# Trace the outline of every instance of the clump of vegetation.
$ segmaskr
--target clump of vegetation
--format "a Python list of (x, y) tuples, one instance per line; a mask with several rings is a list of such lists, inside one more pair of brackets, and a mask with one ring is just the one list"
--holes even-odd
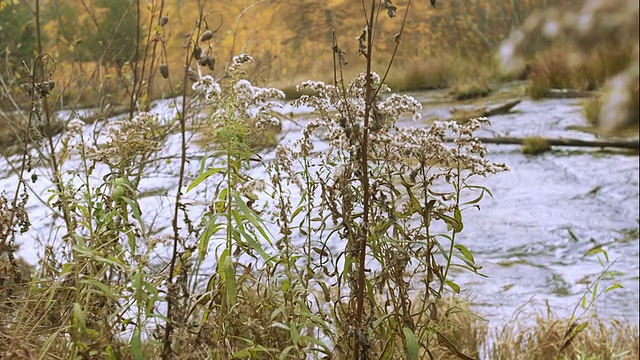
[[(593, 319), (591, 326), (586, 327), (581, 331), (573, 333), (577, 326), (581, 327), (584, 323), (571, 327), (571, 322), (565, 319), (559, 319), (547, 308), (547, 312), (532, 313), (530, 309), (519, 314), (502, 329), (489, 336), (492, 341), (485, 353), (492, 359), (512, 359), (516, 360), (541, 359), (635, 359), (639, 356), (638, 349), (638, 329), (629, 325), (625, 325), (615, 322), (608, 323), (598, 319)], [(566, 341), (569, 334), (571, 341)]]
[(414, 91), (440, 89), (446, 88), (450, 85), (451, 79), (455, 77), (456, 70), (452, 63), (455, 60), (448, 56), (443, 56), (435, 58), (428, 58), (418, 62), (402, 62), (396, 65), (397, 70), (393, 72), (388, 81), (390, 88), (394, 91)]
[(586, 99), (583, 103), (583, 114), (589, 125), (597, 125), (599, 122), (599, 117), (602, 105), (602, 100), (600, 96), (596, 96)]
[(567, 57), (567, 48), (571, 48), (571, 44), (560, 44), (543, 51), (535, 56), (529, 65), (528, 75), (530, 80), (529, 91), (530, 96), (535, 99), (547, 97), (552, 89), (569, 89), (583, 91), (592, 91), (602, 87), (607, 79), (624, 70), (630, 63), (633, 49), (626, 47), (615, 47), (604, 44), (594, 48), (592, 52), (586, 55), (586, 59), (580, 64), (573, 64), (572, 59)]
[(485, 83), (481, 82), (466, 82), (464, 83), (455, 85), (450, 91), (450, 94), (452, 94), (456, 100), (465, 100), (488, 96), (490, 94), (490, 90), (489, 86)]
[[(638, 103), (637, 99), (638, 77), (639, 52), (638, 43), (638, 19), (639, 7), (638, 2), (631, 0), (621, 0), (609, 1), (589, 0), (584, 2), (578, 11), (569, 11), (551, 8), (531, 18), (505, 42), (501, 50), (505, 64), (508, 68), (519, 70), (532, 55), (531, 50), (546, 47), (553, 41), (559, 41), (566, 46), (562, 55), (553, 61), (554, 64), (569, 63), (583, 74), (583, 86), (591, 87), (599, 84), (603, 79), (608, 79), (603, 87), (605, 92), (599, 126), (603, 132), (613, 134), (619, 131), (638, 127)], [(535, 87), (535, 93), (542, 93), (545, 87), (552, 85), (551, 80), (562, 72), (562, 66), (552, 66), (560, 71), (541, 72), (538, 76), (542, 79)]]
[(548, 141), (549, 140), (536, 136), (532, 136), (524, 138), (522, 148), (521, 150), (523, 154), (532, 155), (537, 155), (550, 150), (551, 146)]
[(285, 99), (290, 100), (294, 100), (298, 99), (304, 95), (317, 95), (312, 92), (312, 91), (307, 89), (303, 89), (299, 90), (296, 84), (280, 88), (280, 90), (284, 93), (285, 97)]

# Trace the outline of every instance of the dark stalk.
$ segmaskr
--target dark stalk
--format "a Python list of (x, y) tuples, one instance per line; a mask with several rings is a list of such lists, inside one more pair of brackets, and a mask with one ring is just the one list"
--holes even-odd
[[(139, 0), (136, 0), (136, 44), (134, 56), (133, 61), (133, 80), (132, 89), (130, 94), (129, 113), (129, 119), (132, 119), (135, 111), (136, 103), (139, 97), (138, 95), (141, 88), (141, 81), (138, 81), (139, 78), (142, 78), (143, 74), (138, 74), (139, 61), (139, 53), (140, 43), (141, 33), (140, 35), (142, 24), (141, 25), (140, 5)], [(146, 52), (144, 56), (143, 62), (146, 62)], [(144, 70), (144, 64), (143, 67), (143, 72)]]
[(366, 333), (363, 322), (362, 323), (365, 292), (365, 263), (366, 249), (369, 236), (369, 217), (371, 198), (369, 182), (368, 153), (369, 119), (371, 113), (374, 93), (372, 83), (373, 28), (376, 5), (376, 0), (372, 0), (367, 27), (366, 77), (365, 84), (365, 107), (363, 136), (361, 152), (361, 164), (363, 195), (363, 229), (359, 239), (359, 257), (357, 286), (356, 323), (357, 327), (354, 342), (354, 351), (355, 359), (366, 359), (366, 350), (362, 351), (360, 344), (362, 336)]
[[(175, 269), (178, 256), (178, 245), (180, 241), (178, 219), (181, 206), (182, 190), (184, 183), (187, 153), (186, 152), (187, 147), (186, 142), (186, 110), (187, 106), (186, 101), (188, 82), (189, 84), (188, 71), (189, 67), (192, 61), (191, 50), (192, 44), (199, 39), (200, 27), (198, 26), (195, 32), (190, 35), (188, 44), (186, 48), (185, 61), (185, 70), (183, 75), (182, 96), (182, 102), (179, 117), (181, 140), (181, 151), (179, 175), (172, 223), (173, 235), (173, 244), (171, 257), (169, 267), (169, 273), (167, 277), (167, 309), (166, 324), (163, 342), (162, 360), (168, 360), (172, 358), (171, 337), (173, 330), (172, 312), (173, 308), (173, 276)], [(202, 24), (203, 14), (203, 5), (201, 5), (199, 11), (198, 24)]]
[[(51, 113), (48, 102), (47, 95), (41, 96), (42, 105), (45, 113), (45, 136), (47, 140), (50, 153), (50, 162), (53, 180), (57, 189), (63, 215), (68, 231), (72, 231), (72, 225), (63, 185), (60, 176), (55, 150), (55, 145), (53, 141), (53, 135), (51, 129)], [(53, 61), (48, 54), (44, 54), (42, 45), (41, 26), (40, 0), (35, 0), (36, 39), (38, 55), (35, 60), (32, 71), (31, 87), (32, 91), (32, 101), (35, 102), (36, 96), (36, 92), (35, 85), (37, 81), (36, 76), (40, 76), (40, 82), (44, 82), (46, 74), (46, 68), (45, 64), (49, 61)], [(32, 131), (28, 127), (27, 132)]]

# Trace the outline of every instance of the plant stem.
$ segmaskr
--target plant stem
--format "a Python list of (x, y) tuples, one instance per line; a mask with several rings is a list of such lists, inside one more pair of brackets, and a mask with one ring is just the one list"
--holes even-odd
[(367, 27), (366, 79), (365, 80), (365, 106), (361, 153), (361, 164), (363, 195), (363, 217), (362, 232), (359, 239), (359, 252), (357, 300), (356, 309), (356, 321), (357, 327), (354, 342), (354, 353), (355, 359), (366, 358), (364, 350), (361, 356), (360, 337), (360, 331), (364, 333), (362, 320), (364, 303), (365, 289), (365, 260), (367, 243), (369, 235), (369, 215), (371, 198), (369, 182), (368, 153), (368, 140), (369, 120), (373, 99), (372, 73), (373, 33), (374, 16), (376, 7), (376, 1), (372, 0)]
[[(172, 291), (173, 277), (178, 256), (179, 233), (178, 218), (181, 205), (182, 189), (184, 181), (186, 162), (186, 121), (187, 95), (188, 73), (189, 65), (192, 59), (190, 50), (194, 38), (198, 39), (200, 27), (198, 27), (196, 36), (191, 35), (186, 51), (185, 60), (185, 70), (183, 75), (182, 98), (181, 110), (179, 116), (181, 143), (181, 152), (178, 182), (173, 215), (172, 224), (174, 239), (169, 268), (169, 272), (167, 276), (167, 320), (163, 341), (163, 349), (161, 357), (164, 360), (168, 360), (172, 358), (171, 340), (171, 336), (173, 329), (173, 322), (171, 318), (172, 312), (172, 298), (169, 293)], [(203, 17), (203, 6), (200, 6), (199, 13), (199, 22), (201, 22)]]

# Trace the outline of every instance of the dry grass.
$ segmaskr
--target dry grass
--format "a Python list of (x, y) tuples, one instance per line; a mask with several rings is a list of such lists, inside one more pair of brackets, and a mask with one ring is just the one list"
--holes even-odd
[(429, 58), (422, 61), (415, 60), (413, 61), (400, 62), (395, 65), (396, 69), (388, 79), (388, 83), (393, 91), (415, 91), (445, 88), (449, 86), (451, 77), (453, 77), (454, 69), (451, 65), (451, 58), (444, 56), (436, 58)]
[[(591, 317), (588, 326), (561, 350), (567, 339), (568, 319), (560, 319), (548, 308), (544, 311), (537, 311), (530, 306), (518, 311), (502, 329), (488, 331), (489, 323), (469, 314), (470, 302), (447, 297), (438, 303), (438, 314), (448, 317), (438, 331), (460, 352), (475, 359), (514, 360), (552, 359), (564, 360), (569, 359), (617, 360), (636, 359), (640, 356), (638, 326)], [(275, 355), (290, 342), (289, 332), (271, 325), (275, 322), (284, 322), (300, 315), (275, 310), (284, 308), (276, 289), (269, 288), (268, 282), (245, 275), (239, 279), (239, 305), (233, 309), (231, 325), (221, 329), (217, 323), (217, 310), (221, 295), (220, 290), (215, 290), (193, 307), (194, 315), (210, 308), (209, 321), (200, 328), (198, 345), (175, 358), (180, 359), (197, 359), (214, 358), (222, 353), (221, 344), (208, 341), (215, 333), (226, 332), (231, 338), (250, 339), (261, 346), (252, 351), (254, 358), (260, 359)], [(61, 320), (71, 316), (70, 305), (65, 307), (65, 294), (72, 295), (71, 289), (52, 283), (40, 284), (34, 279), (28, 284), (29, 290), (17, 300), (2, 302), (0, 342), (0, 359), (33, 359), (43, 355), (52, 359), (64, 357), (68, 352), (69, 336), (74, 336), (69, 327), (59, 325)], [(104, 353), (119, 354), (127, 345), (119, 339), (99, 337), (89, 343), (88, 354), (100, 349)], [(434, 340), (429, 351), (437, 360), (449, 360), (460, 359), (448, 350), (443, 340)], [(147, 358), (156, 358), (159, 354), (146, 351)], [(54, 293), (57, 300), (53, 302), (49, 300)]]
[(457, 100), (466, 100), (489, 96), (490, 92), (490, 89), (487, 83), (482, 80), (477, 81), (479, 82), (464, 82), (459, 84), (455, 84), (450, 90), (449, 93)]
[(528, 137), (524, 139), (521, 152), (528, 155), (537, 155), (545, 152), (551, 149), (549, 142), (545, 139), (540, 137), (532, 136), (533, 137)]
[(593, 125), (598, 125), (599, 121), (600, 112), (602, 107), (602, 100), (600, 96), (594, 96), (583, 101), (583, 106), (582, 112), (588, 124)]
[(560, 43), (539, 54), (530, 65), (529, 76), (530, 82), (529, 93), (531, 97), (536, 99), (545, 97), (550, 89), (595, 90), (602, 86), (606, 79), (624, 69), (629, 64), (632, 49), (622, 48), (613, 48), (606, 46), (600, 46), (591, 54), (583, 66), (573, 66), (570, 56), (566, 56), (568, 47)]
[(436, 57), (429, 57), (425, 59), (399, 62), (387, 81), (393, 91), (416, 91), (449, 88), (452, 96), (459, 100), (468, 99), (488, 95), (489, 91), (488, 83), (493, 79), (497, 79), (500, 75), (497, 71), (497, 66), (493, 60), (480, 61), (461, 56), (454, 53), (443, 53)]
[[(611, 360), (616, 359), (623, 360), (638, 359), (640, 355), (639, 329), (636, 325), (594, 317), (588, 320), (587, 326), (570, 341), (570, 336), (566, 336), (569, 320), (558, 318), (549, 307), (541, 312), (534, 307), (525, 304), (502, 329), (489, 330), (490, 324), (474, 316), (469, 315), (469, 307), (472, 303), (449, 298), (439, 304), (440, 311), (455, 309), (441, 332), (460, 352), (475, 359), (514, 360), (552, 359), (565, 360), (572, 359)], [(438, 342), (436, 348), (430, 350), (435, 359), (446, 360), (460, 359)]]
[(596, 318), (589, 319), (586, 328), (575, 336), (572, 341), (568, 341), (571, 336), (566, 336), (569, 323), (569, 319), (560, 319), (549, 309), (542, 312), (533, 312), (530, 307), (515, 314), (513, 321), (508, 322), (503, 329), (492, 333), (489, 337), (491, 341), (486, 350), (486, 356), (491, 359), (502, 360), (559, 359), (637, 359), (640, 355), (638, 348), (639, 344), (638, 327), (630, 324), (622, 324), (616, 321)]

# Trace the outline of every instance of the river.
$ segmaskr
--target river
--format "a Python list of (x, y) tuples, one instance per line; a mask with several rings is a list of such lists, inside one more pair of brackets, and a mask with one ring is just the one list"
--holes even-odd
[[(541, 306), (547, 303), (559, 316), (568, 316), (579, 301), (587, 285), (604, 269), (595, 256), (585, 253), (600, 244), (615, 263), (611, 269), (618, 272), (617, 280), (625, 287), (607, 293), (597, 300), (595, 307), (598, 314), (636, 323), (640, 322), (639, 307), (639, 164), (637, 155), (592, 149), (555, 147), (552, 151), (536, 156), (523, 155), (517, 145), (489, 145), (489, 156), (493, 161), (506, 163), (511, 171), (475, 180), (490, 189), (495, 197), (483, 199), (480, 211), (469, 211), (464, 214), (465, 228), (458, 239), (473, 252), (487, 279), (465, 272), (453, 272), (455, 279), (472, 299), (473, 309), (495, 324), (507, 321), (519, 307), (530, 301)], [(585, 121), (581, 113), (581, 99), (558, 99), (533, 101), (525, 97), (512, 113), (491, 117), (492, 126), (481, 129), (480, 136), (507, 135), (517, 137), (533, 135), (587, 139), (593, 139), (592, 135), (564, 129), (571, 125), (583, 125)], [(27, 207), (32, 223), (31, 230), (16, 239), (20, 246), (19, 255), (35, 265), (42, 250), (42, 244), (54, 244), (56, 240), (55, 222), (48, 214), (47, 208), (37, 197), (47, 200), (52, 186), (44, 169), (36, 168), (40, 176), (36, 184), (29, 184), (31, 197)], [(154, 214), (145, 214), (156, 222), (169, 224), (171, 203), (175, 189), (175, 161), (168, 168), (149, 175), (140, 185), (147, 190), (160, 190), (157, 194), (140, 199), (141, 207), (159, 210)], [(423, 117), (429, 118), (446, 116), (453, 106), (440, 90), (410, 94), (424, 104)], [(7, 197), (12, 196), (16, 185), (16, 176), (5, 159), (0, 159), (0, 191), (4, 191)], [(512, 84), (497, 91), (495, 100), (488, 99), (487, 104), (499, 104), (522, 84)], [(173, 135), (161, 152), (169, 157), (179, 154), (178, 137)], [(298, 135), (299, 123), (283, 123), (285, 141), (291, 141)], [(166, 117), (173, 116), (168, 101), (155, 103), (154, 111)], [(413, 122), (407, 119), (400, 123), (404, 126), (427, 126), (425, 122)], [(70, 169), (80, 166), (78, 160), (71, 159), (66, 166)], [(188, 170), (195, 173), (199, 161), (192, 161)], [(87, 127), (87, 134), (91, 133), (95, 124)], [(196, 150), (192, 155), (196, 157), (203, 154)]]

